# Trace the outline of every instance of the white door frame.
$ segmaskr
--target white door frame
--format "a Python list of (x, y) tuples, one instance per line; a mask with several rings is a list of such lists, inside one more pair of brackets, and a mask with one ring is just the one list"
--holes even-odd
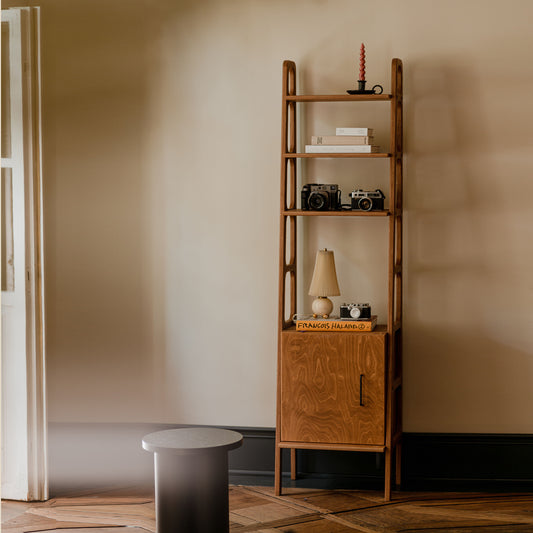
[[(12, 198), (3, 198), (0, 204), (11, 208), (12, 215), (13, 269), (13, 290), (2, 290), (2, 357), (1, 376), (2, 380), (1, 435), (2, 498), (22, 500), (44, 500), (48, 498), (47, 457), (47, 428), (45, 378), (44, 303), (41, 149), (40, 12), (38, 7), (24, 7), (1, 10), (2, 30), (8, 30), (9, 55), (3, 58), (10, 64), (2, 66), (9, 69), (9, 87), (1, 87), (9, 92), (10, 149), (8, 154), (2, 154), (2, 179), (10, 182)], [(9, 191), (9, 187), (2, 186), (3, 191)]]

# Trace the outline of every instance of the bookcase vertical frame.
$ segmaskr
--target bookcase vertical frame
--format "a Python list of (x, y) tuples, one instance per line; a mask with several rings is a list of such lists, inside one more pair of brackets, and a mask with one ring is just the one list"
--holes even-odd
[[(297, 290), (296, 275), (296, 253), (297, 217), (284, 215), (286, 209), (296, 209), (296, 159), (284, 157), (286, 153), (296, 153), (296, 102), (287, 100), (287, 96), (296, 95), (296, 66), (294, 62), (285, 60), (283, 64), (282, 79), (282, 112), (281, 153), (280, 221), (279, 286), (278, 317), (278, 369), (281, 368), (281, 332), (290, 326), (292, 315), (296, 313)], [(281, 471), (282, 470), (280, 440), (280, 411), (278, 407), (276, 418), (275, 475), (274, 485), (276, 494), (281, 494)], [(287, 301), (287, 274), (289, 274), (289, 306), (290, 312), (289, 317), (285, 317)], [(280, 387), (277, 387), (277, 406), (281, 404)], [(287, 234), (288, 230), (290, 249), (287, 258)]]
[(396, 69), (395, 81), (396, 85), (396, 106), (397, 110), (396, 133), (397, 148), (396, 153), (396, 180), (398, 208), (397, 213), (397, 255), (396, 259), (397, 265), (397, 282), (396, 315), (397, 325), (394, 332), (399, 332), (399, 336), (395, 338), (395, 363), (400, 366), (400, 371), (395, 370), (395, 375), (399, 375), (399, 382), (393, 394), (396, 394), (394, 414), (395, 433), (393, 437), (396, 444), (396, 485), (401, 485), (401, 471), (402, 397), (403, 385), (401, 377), (402, 339), (402, 315), (403, 293), (403, 65), (400, 59), (395, 59)]
[(400, 364), (401, 350), (398, 339), (398, 333), (401, 329), (402, 285), (402, 208), (403, 196), (402, 192), (403, 128), (402, 120), (403, 112), (403, 101), (402, 64), (401, 60), (395, 58), (392, 62), (391, 73), (391, 104), (390, 149), (391, 153), (390, 166), (390, 207), (389, 231), (388, 316), (387, 325), (388, 337), (386, 433), (385, 468), (385, 500), (390, 500), (393, 477), (393, 453), (396, 452), (396, 462), (394, 476), (395, 483), (399, 483), (401, 479), (401, 419), (396, 397), (397, 391), (401, 386), (401, 379), (395, 379), (397, 372), (396, 366)]

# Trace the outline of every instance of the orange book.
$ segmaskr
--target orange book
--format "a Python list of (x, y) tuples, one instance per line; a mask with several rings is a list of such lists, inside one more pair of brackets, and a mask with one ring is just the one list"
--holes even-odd
[(369, 320), (346, 320), (335, 318), (329, 318), (327, 319), (310, 317), (305, 319), (296, 319), (295, 322), (297, 331), (319, 331), (364, 332), (368, 332), (373, 330), (377, 323), (377, 315), (373, 315)]

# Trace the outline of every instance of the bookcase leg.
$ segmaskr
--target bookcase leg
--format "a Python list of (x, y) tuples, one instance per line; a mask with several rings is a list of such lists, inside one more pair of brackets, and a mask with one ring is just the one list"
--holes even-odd
[(292, 448), (291, 448), (290, 452), (291, 466), (291, 480), (296, 480), (297, 478), (297, 458), (296, 449)]
[(275, 469), (274, 488), (274, 492), (276, 496), (281, 495), (281, 480), (282, 458), (282, 453), (281, 455), (282, 449), (276, 445), (275, 450)]
[(395, 478), (395, 483), (397, 487), (401, 487), (401, 466), (402, 468), (401, 461), (401, 440), (396, 446), (395, 471), (396, 469)]
[(388, 446), (385, 451), (385, 479), (384, 500), (388, 502), (391, 500), (391, 486), (392, 464), (392, 455), (391, 450)]

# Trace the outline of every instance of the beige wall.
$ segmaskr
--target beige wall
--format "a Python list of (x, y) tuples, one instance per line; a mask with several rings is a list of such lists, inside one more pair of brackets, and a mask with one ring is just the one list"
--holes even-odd
[[(530, 27), (533, 5), (529, 0), (501, 2), (484, 0), (256, 0), (181, 1), (116, 0), (48, 0), (42, 3), (46, 275), (49, 414), (51, 421), (148, 422), (268, 426), (275, 424), (275, 396), (281, 64), (284, 58), (296, 61), (303, 93), (341, 92), (355, 85), (359, 44), (367, 46), (367, 79), (390, 88), (390, 59), (402, 57), (405, 69), (405, 185), (404, 426), (406, 431), (469, 432), (533, 432), (532, 237), (533, 37)], [(379, 315), (385, 317), (385, 292), (374, 284), (385, 280), (386, 224), (335, 220), (304, 224), (300, 235), (308, 248), (303, 265), (304, 290), (316, 248), (326, 246), (335, 250), (343, 301), (369, 300)], [(381, 144), (387, 144), (387, 103), (358, 107), (330, 104), (310, 107), (302, 127), (305, 136), (330, 133), (339, 125), (374, 125)], [(302, 164), (304, 179), (339, 183), (346, 197), (355, 186), (386, 187), (388, 162), (317, 161)], [(300, 297), (304, 312), (310, 303), (307, 296)]]

